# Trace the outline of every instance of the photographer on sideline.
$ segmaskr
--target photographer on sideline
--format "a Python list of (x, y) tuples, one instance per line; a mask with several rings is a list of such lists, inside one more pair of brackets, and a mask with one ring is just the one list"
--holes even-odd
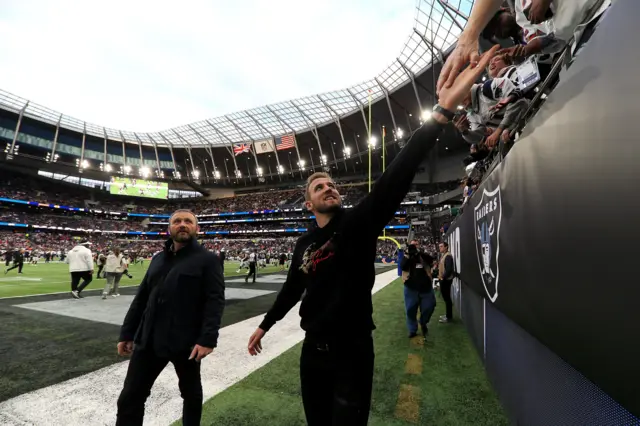
[(406, 313), (406, 320), (410, 339), (417, 335), (418, 324), (416, 319), (417, 315), (418, 307), (420, 307), (420, 324), (423, 337), (426, 337), (428, 333), (428, 323), (434, 311), (436, 304), (436, 300), (433, 289), (431, 269), (434, 259), (427, 254), (419, 250), (419, 242), (413, 239), (407, 249), (407, 256), (403, 259), (401, 267), (402, 271), (402, 277), (404, 284), (404, 297)]

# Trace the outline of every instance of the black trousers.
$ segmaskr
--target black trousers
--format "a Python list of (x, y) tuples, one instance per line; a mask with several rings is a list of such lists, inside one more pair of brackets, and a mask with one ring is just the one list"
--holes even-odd
[[(76, 291), (80, 292), (86, 288), (88, 284), (92, 281), (93, 277), (90, 271), (79, 271), (77, 272), (71, 272), (71, 287), (72, 291)], [(84, 281), (79, 285), (81, 279)]]
[(7, 271), (14, 270), (12, 269), (18, 268), (18, 272), (22, 274), (23, 262), (19, 262), (21, 263), (16, 263), (11, 267), (7, 269)]
[(193, 360), (188, 360), (190, 353), (185, 353), (178, 356), (168, 358), (158, 357), (152, 350), (142, 349), (134, 349), (129, 365), (123, 389), (118, 399), (117, 405), (118, 409), (116, 425), (121, 426), (143, 425), (144, 406), (156, 379), (169, 362), (173, 364), (179, 380), (179, 387), (183, 402), (183, 426), (196, 426), (200, 425), (202, 410), (203, 396), (200, 372), (200, 363)]
[(373, 338), (369, 335), (363, 337), (340, 340), (331, 340), (317, 339), (307, 336), (303, 344), (300, 365), (300, 373), (303, 404), (308, 426), (356, 426), (367, 425), (370, 410), (374, 361)]
[(451, 292), (452, 280), (440, 280), (440, 286), (442, 297), (445, 303), (446, 309), (446, 316), (449, 320), (453, 319), (453, 305), (452, 301)]
[(255, 283), (256, 277), (256, 264), (255, 262), (251, 262), (249, 265), (249, 272), (245, 278), (245, 282), (249, 281), (249, 277), (253, 276), (253, 283)]
[(104, 265), (99, 265), (97, 274), (97, 278), (101, 278), (101, 272), (103, 271), (104, 267)]

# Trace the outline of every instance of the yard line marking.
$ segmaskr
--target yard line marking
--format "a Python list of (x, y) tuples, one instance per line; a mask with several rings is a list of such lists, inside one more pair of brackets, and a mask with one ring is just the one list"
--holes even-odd
[(413, 375), (422, 375), (422, 357), (419, 355), (409, 353), (405, 366), (405, 373)]
[(69, 281), (54, 281), (50, 282), (34, 281), (30, 281), (32, 282), (27, 281), (27, 282), (18, 283), (14, 282), (10, 283), (4, 283), (0, 282), (0, 291), (2, 288), (9, 287), (20, 287), (32, 285), (40, 285), (55, 284), (66, 283)]
[[(70, 294), (71, 290), (70, 289), (66, 291), (57, 292), (53, 292), (37, 294), (24, 295), (12, 296), (0, 297), (0, 300), (31, 297), (44, 296), (60, 294)], [(82, 294), (94, 292), (98, 291), (102, 292), (102, 288), (98, 289), (94, 289), (84, 290)], [(127, 287), (136, 287), (140, 284), (132, 284), (130, 285), (120, 285), (120, 288)], [(59, 283), (65, 283), (69, 281), (64, 281)]]
[(415, 386), (403, 384), (400, 388), (397, 405), (395, 411), (395, 417), (396, 417), (410, 423), (417, 424), (419, 419), (419, 398), (420, 400), (419, 388)]

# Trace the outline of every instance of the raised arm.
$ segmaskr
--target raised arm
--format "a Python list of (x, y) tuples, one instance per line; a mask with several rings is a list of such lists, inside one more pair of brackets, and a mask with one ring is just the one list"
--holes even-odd
[[(366, 226), (372, 236), (377, 237), (393, 215), (408, 191), (419, 166), (436, 142), (448, 120), (440, 113), (434, 112), (431, 119), (413, 134), (405, 146), (384, 173), (377, 181), (373, 189), (349, 214), (354, 226)], [(475, 82), (480, 76), (499, 47), (496, 45), (482, 56), (478, 67), (468, 69), (463, 72), (452, 86), (441, 91), (439, 103), (442, 107), (450, 111), (454, 111), (468, 93)]]
[(408, 192), (412, 181), (421, 163), (435, 144), (438, 137), (441, 133), (447, 120), (444, 116), (434, 112), (433, 119), (426, 123), (412, 135), (407, 143), (383, 174), (376, 182), (372, 190), (349, 214), (350, 219), (356, 226), (366, 226), (373, 236), (378, 237), (385, 225), (390, 221), (401, 202)]

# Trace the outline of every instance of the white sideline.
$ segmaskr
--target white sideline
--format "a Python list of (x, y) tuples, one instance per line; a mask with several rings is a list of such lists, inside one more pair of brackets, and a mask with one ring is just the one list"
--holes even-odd
[[(124, 361), (70, 380), (31, 392), (0, 403), (0, 423), (8, 426), (38, 425), (114, 425), (117, 399), (122, 387), (128, 364)], [(298, 305), (267, 334), (263, 340), (264, 352), (253, 358), (246, 353), (246, 343), (248, 338), (262, 320), (262, 315), (225, 327), (220, 332), (218, 347), (211, 356), (203, 361), (201, 370), (204, 398), (209, 399), (247, 376), (302, 340), (304, 335), (299, 326)], [(146, 404), (144, 425), (170, 425), (181, 416), (182, 400), (179, 394), (177, 379), (172, 367), (168, 366), (159, 377)], [(375, 276), (374, 293), (398, 278), (397, 271), (393, 270)], [(81, 350), (77, 357), (83, 357)]]

